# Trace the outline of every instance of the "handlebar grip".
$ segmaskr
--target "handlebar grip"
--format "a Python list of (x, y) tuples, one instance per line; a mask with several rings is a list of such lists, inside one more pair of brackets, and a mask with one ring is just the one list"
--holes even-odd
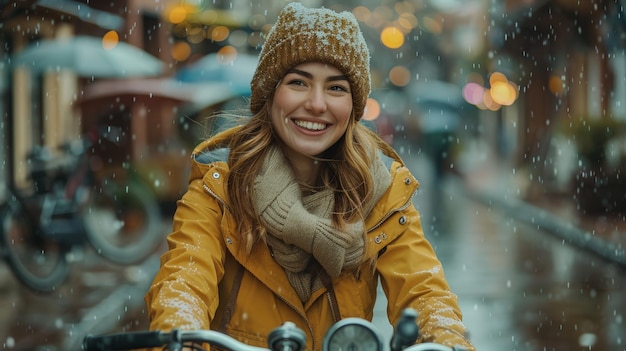
[(146, 348), (161, 347), (170, 341), (170, 333), (165, 333), (158, 331), (143, 331), (139, 332), (135, 332), (114, 334), (93, 336), (91, 335), (86, 336), (83, 340), (83, 351), (112, 351), (117, 350), (140, 349)]
[(408, 308), (402, 311), (402, 315), (394, 330), (394, 332), (390, 344), (390, 351), (401, 351), (413, 344), (414, 344), (419, 336), (419, 328), (416, 322), (418, 314), (414, 309)]

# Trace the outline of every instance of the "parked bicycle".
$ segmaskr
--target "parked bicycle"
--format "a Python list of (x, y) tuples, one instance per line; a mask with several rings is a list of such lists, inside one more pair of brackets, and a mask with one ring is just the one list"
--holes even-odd
[(42, 292), (53, 291), (69, 274), (69, 255), (75, 247), (91, 244), (96, 252), (112, 262), (120, 264), (131, 264), (141, 261), (154, 251), (161, 241), (161, 213), (154, 194), (128, 167), (122, 172), (113, 172), (107, 176), (103, 161), (91, 154), (91, 147), (104, 139), (114, 140), (119, 136), (109, 127), (99, 133), (88, 133), (82, 139), (60, 147), (60, 155), (52, 157), (49, 149), (42, 147), (35, 148), (28, 156), (30, 186), (26, 189), (19, 189), (13, 184), (7, 185), (5, 201), (0, 208), (0, 249), (3, 257), (18, 280), (30, 288)]
[[(155, 348), (172, 351), (179, 351), (184, 348), (199, 351), (205, 350), (202, 345), (208, 344), (214, 347), (235, 351), (300, 351), (305, 349), (306, 343), (306, 334), (292, 322), (286, 322), (272, 331), (267, 338), (267, 348), (252, 346), (241, 342), (221, 332), (208, 330), (188, 331), (175, 330), (170, 332), (152, 331), (132, 332), (93, 336), (89, 335), (84, 338), (82, 350), (87, 351), (116, 351)], [(385, 346), (381, 334), (371, 322), (358, 318), (347, 318), (337, 322), (326, 332), (321, 350), (326, 351), (340, 351), (344, 350), (363, 351), (464, 351), (465, 349), (457, 347), (450, 347), (434, 343), (415, 344), (420, 332), (416, 323), (417, 312), (412, 309), (406, 309), (397, 325), (387, 348)]]

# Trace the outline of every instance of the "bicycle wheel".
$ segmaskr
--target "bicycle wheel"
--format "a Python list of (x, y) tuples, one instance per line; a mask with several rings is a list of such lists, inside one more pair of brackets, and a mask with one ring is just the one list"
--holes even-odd
[(66, 259), (66, 255), (69, 248), (56, 242), (44, 240), (37, 235), (35, 224), (27, 215), (22, 205), (13, 195), (9, 195), (8, 201), (0, 211), (0, 245), (5, 260), (18, 280), (27, 287), (40, 292), (52, 292), (65, 280), (69, 273), (69, 265)]
[(84, 209), (84, 215), (87, 238), (99, 254), (115, 263), (122, 264), (130, 264), (140, 262), (153, 252), (162, 241), (161, 213), (155, 197), (147, 186), (137, 181), (132, 181), (127, 185), (122, 185), (110, 180), (104, 180), (100, 186), (94, 189), (91, 201)]

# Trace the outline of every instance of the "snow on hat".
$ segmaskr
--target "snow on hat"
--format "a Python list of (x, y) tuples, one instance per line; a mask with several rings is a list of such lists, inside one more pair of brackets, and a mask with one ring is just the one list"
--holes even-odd
[(333, 65), (347, 76), (352, 92), (354, 114), (358, 120), (362, 117), (370, 90), (369, 51), (356, 19), (350, 12), (345, 11), (340, 13), (324, 8), (307, 8), (299, 3), (291, 2), (281, 12), (276, 23), (268, 33), (259, 57), (259, 62), (251, 82), (250, 110), (255, 114), (261, 110), (267, 99), (288, 70), (300, 64), (310, 62), (319, 62)]

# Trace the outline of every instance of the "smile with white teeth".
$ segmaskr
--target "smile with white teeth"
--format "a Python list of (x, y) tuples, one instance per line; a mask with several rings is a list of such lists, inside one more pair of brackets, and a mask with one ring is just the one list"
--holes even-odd
[(302, 128), (303, 128), (311, 130), (322, 130), (326, 128), (328, 126), (324, 123), (295, 120), (295, 124)]

